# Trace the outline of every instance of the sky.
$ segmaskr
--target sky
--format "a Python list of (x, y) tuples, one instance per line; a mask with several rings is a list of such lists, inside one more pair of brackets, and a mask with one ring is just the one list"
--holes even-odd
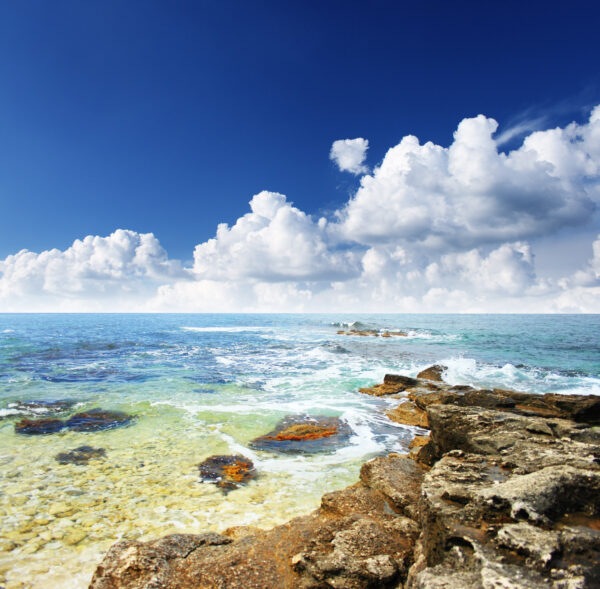
[(31, 0), (0, 3), (0, 311), (117, 311), (600, 312), (600, 41), (597, 32), (600, 8), (596, 2), (356, 2), (352, 1), (244, 2), (187, 1), (153, 2)]

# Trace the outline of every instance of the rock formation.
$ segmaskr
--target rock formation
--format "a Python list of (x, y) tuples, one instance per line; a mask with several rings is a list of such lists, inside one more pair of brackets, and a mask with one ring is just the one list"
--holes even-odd
[(386, 388), (403, 406), (409, 402), (426, 417), (430, 430), (429, 438), (421, 437), (411, 450), (411, 457), (392, 454), (363, 464), (359, 482), (343, 490), (325, 494), (319, 510), (267, 531), (237, 528), (219, 534), (177, 535), (146, 543), (125, 540), (113, 546), (95, 572), (90, 589), (326, 589), (395, 588), (399, 589), (534, 588), (572, 589), (600, 587), (600, 397), (568, 395), (534, 395), (502, 390), (479, 390), (426, 380), (387, 375), (384, 384), (373, 389), (378, 396)]

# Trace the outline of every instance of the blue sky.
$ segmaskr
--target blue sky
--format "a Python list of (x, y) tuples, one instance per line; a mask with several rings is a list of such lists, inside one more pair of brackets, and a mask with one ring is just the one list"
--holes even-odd
[[(339, 170), (328, 154), (334, 140), (360, 137), (369, 140), (366, 164), (371, 171), (406, 134), (447, 147), (460, 121), (481, 113), (501, 123), (497, 135), (522, 123), (524, 132), (498, 147), (502, 150), (516, 149), (529, 131), (586, 122), (600, 99), (599, 5), (593, 2), (284, 2), (208, 2), (32, 1), (1, 3), (0, 18), (0, 260), (23, 249), (37, 253), (54, 248), (64, 251), (84, 236), (108, 236), (118, 229), (153, 234), (170, 258), (189, 268), (196, 246), (215, 236), (218, 223), (235, 224), (248, 210), (249, 199), (263, 190), (282, 193), (300, 210), (314, 217), (334, 218), (359, 188), (360, 177)], [(570, 253), (592, 256), (592, 243), (600, 228), (592, 208), (585, 220), (571, 221), (521, 235), (537, 248), (538, 270), (555, 279), (570, 264)], [(556, 273), (552, 265), (563, 252), (563, 258)]]

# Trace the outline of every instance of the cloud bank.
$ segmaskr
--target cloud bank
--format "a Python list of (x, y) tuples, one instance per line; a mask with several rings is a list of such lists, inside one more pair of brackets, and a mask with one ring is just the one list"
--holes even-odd
[(219, 312), (223, 311), (492, 312), (600, 312), (600, 234), (590, 246), (590, 259), (574, 260), (572, 268), (560, 280), (538, 276), (535, 265), (535, 239), (596, 223), (600, 194), (600, 106), (596, 106), (585, 123), (529, 133), (517, 149), (503, 153), (497, 122), (482, 115), (461, 121), (448, 148), (407, 135), (387, 152), (382, 161), (369, 173), (364, 164), (368, 141), (362, 138), (334, 141), (330, 156), (341, 170), (361, 175), (357, 192), (328, 218), (316, 218), (298, 208), (282, 194), (264, 191), (252, 197), (249, 210), (232, 225), (219, 224), (214, 237), (195, 246), (192, 265), (186, 269), (176, 260), (170, 260), (154, 235), (118, 230), (107, 237), (87, 236), (64, 251), (50, 250), (38, 254), (24, 250), (0, 261), (0, 309), (4, 311), (69, 310)]

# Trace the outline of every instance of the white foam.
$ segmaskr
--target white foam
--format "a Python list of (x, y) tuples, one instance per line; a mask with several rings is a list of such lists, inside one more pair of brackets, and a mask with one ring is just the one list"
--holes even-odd
[(251, 332), (269, 331), (269, 330), (273, 329), (265, 326), (247, 326), (221, 327), (217, 326), (209, 327), (196, 327), (184, 326), (180, 328), (185, 331), (198, 332), (224, 332), (228, 333)]
[(1, 332), (6, 334), (10, 333), (14, 333), (16, 331), (12, 329), (5, 329)]

